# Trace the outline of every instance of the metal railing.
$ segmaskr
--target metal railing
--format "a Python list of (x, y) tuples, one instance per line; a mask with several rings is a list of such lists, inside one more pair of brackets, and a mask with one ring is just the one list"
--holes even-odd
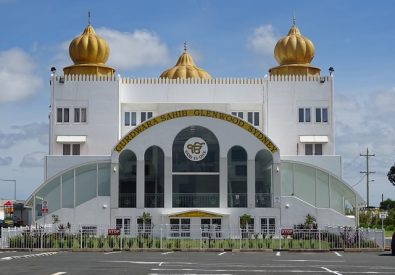
[(228, 193), (228, 207), (247, 207), (247, 193)]
[(3, 228), (0, 248), (57, 249), (82, 249), (86, 248), (101, 249), (159, 249), (205, 249), (210, 248), (227, 249), (310, 249), (308, 250), (351, 249), (355, 248), (362, 249), (369, 248), (384, 249), (384, 231), (380, 230), (347, 228), (303, 229), (286, 229), (276, 228), (274, 234), (270, 234), (272, 230), (264, 230), (264, 232), (254, 232), (253, 228), (243, 229), (235, 227), (214, 226), (172, 225), (166, 224), (153, 226), (119, 228), (119, 230), (109, 226), (97, 225), (84, 225), (64, 227), (59, 225), (50, 225), (35, 227), (25, 227)]
[(119, 207), (124, 208), (132, 208), (136, 207), (136, 193), (119, 193)]
[(219, 193), (173, 193), (172, 197), (173, 201), (173, 207), (219, 207)]
[(272, 194), (270, 193), (256, 193), (255, 196), (255, 207), (263, 207), (268, 208), (272, 207)]
[(163, 193), (159, 193), (153, 194), (146, 193), (145, 195), (145, 199), (144, 203), (146, 208), (155, 208), (164, 207), (164, 195)]

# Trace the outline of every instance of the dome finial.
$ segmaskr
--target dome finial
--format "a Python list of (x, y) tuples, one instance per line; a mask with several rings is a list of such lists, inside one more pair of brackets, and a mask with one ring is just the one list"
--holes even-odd
[(296, 20), (295, 13), (294, 11), (293, 17), (293, 21), (291, 22), (293, 22), (293, 26), (296, 26)]
[(187, 52), (187, 41), (184, 41), (184, 52)]
[(92, 12), (88, 11), (88, 25), (91, 25), (91, 13)]

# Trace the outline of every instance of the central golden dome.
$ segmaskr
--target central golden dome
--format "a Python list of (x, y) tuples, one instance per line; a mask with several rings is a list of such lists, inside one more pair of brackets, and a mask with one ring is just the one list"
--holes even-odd
[(105, 63), (108, 59), (110, 53), (110, 49), (108, 44), (102, 37), (98, 36), (93, 28), (89, 23), (81, 35), (73, 39), (69, 47), (69, 55), (75, 65), (64, 68), (64, 74), (83, 74), (106, 75), (112, 75), (115, 71), (114, 69), (109, 67), (105, 66)]
[(192, 57), (187, 51), (186, 47), (185, 45), (184, 51), (180, 57), (179, 58), (175, 66), (163, 72), (160, 76), (160, 78), (164, 78), (175, 79), (181, 78), (183, 79), (190, 78), (211, 79), (211, 78), (210, 74), (206, 71), (196, 66), (196, 65)]
[(295, 24), (295, 19), (293, 25), (289, 31), (287, 36), (280, 39), (277, 43), (274, 50), (274, 55), (276, 59), (280, 66), (273, 68), (269, 70), (270, 73), (276, 75), (319, 75), (321, 69), (310, 66), (310, 64), (314, 57), (315, 53), (315, 49), (314, 45), (311, 40), (306, 37), (302, 35), (299, 29)]

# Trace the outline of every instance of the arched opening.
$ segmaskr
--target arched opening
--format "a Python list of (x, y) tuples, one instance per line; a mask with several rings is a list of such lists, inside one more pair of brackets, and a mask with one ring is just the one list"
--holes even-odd
[(262, 149), (256, 154), (255, 161), (255, 207), (272, 207), (272, 171), (273, 159), (272, 155), (269, 151)]
[(145, 162), (145, 208), (158, 208), (164, 206), (164, 154), (161, 148), (157, 146), (152, 146), (147, 149), (144, 156)]
[(228, 207), (247, 207), (247, 153), (243, 147), (239, 146), (233, 146), (228, 152), (228, 157), (227, 155), (228, 163)]
[(133, 152), (129, 150), (125, 150), (120, 154), (119, 159), (119, 208), (132, 208), (136, 207), (136, 163), (137, 161), (136, 156)]
[(175, 138), (172, 151), (173, 155), (173, 207), (219, 207), (219, 146), (217, 138), (212, 132), (205, 128), (200, 126), (190, 126), (179, 132)]

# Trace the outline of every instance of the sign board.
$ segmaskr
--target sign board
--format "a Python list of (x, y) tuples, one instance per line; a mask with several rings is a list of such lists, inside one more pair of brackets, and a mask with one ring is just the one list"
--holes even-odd
[(108, 229), (108, 235), (120, 235), (121, 231), (120, 229)]
[(288, 236), (293, 235), (293, 229), (281, 229), (281, 235), (283, 235)]
[(43, 214), (47, 214), (48, 212), (48, 202), (45, 200), (43, 200), (42, 203), (41, 211)]
[(380, 212), (379, 214), (379, 218), (382, 219), (386, 219), (388, 214), (387, 212)]

